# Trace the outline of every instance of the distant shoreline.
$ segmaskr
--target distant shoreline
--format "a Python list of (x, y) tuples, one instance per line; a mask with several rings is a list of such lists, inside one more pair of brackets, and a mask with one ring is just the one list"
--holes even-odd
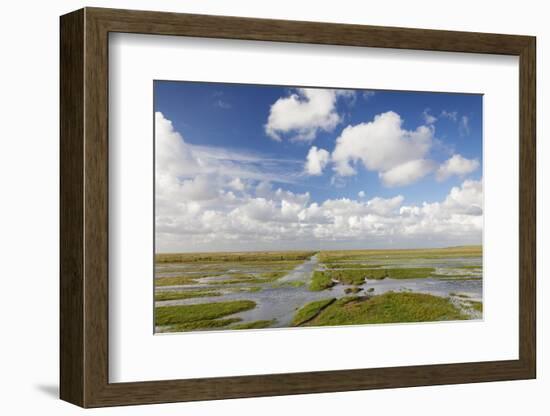
[(404, 255), (410, 254), (412, 256), (426, 255), (437, 256), (481, 256), (483, 250), (481, 245), (470, 245), (466, 246), (456, 246), (440, 248), (391, 249), (320, 250), (291, 250), (269, 251), (202, 252), (164, 253), (159, 253), (155, 254), (155, 263), (162, 263), (196, 261), (211, 261), (217, 259), (223, 259), (223, 261), (246, 261), (269, 260), (277, 258), (281, 260), (304, 260), (318, 253), (334, 253), (343, 254), (348, 253), (356, 255), (389, 255), (397, 253)]
[(382, 251), (416, 251), (439, 250), (468, 249), (482, 249), (482, 244), (476, 245), (460, 245), (454, 246), (434, 247), (412, 248), (376, 248), (342, 249), (305, 249), (271, 250), (246, 250), (228, 251), (224, 250), (220, 251), (187, 251), (175, 252), (177, 251), (161, 252), (155, 253), (155, 255), (169, 255), (182, 254), (186, 255), (197, 254), (221, 254), (266, 253), (289, 253), (312, 252), (341, 252)]

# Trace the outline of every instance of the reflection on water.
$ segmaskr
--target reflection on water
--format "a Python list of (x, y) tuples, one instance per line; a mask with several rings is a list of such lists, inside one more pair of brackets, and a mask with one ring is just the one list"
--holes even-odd
[[(213, 289), (223, 296), (193, 298), (180, 300), (157, 301), (155, 306), (182, 305), (237, 300), (251, 300), (257, 303), (257, 308), (231, 315), (240, 318), (245, 322), (251, 322), (261, 320), (277, 320), (272, 327), (288, 327), (297, 309), (309, 302), (332, 297), (345, 297), (345, 289), (351, 286), (338, 284), (331, 288), (318, 292), (307, 290), (314, 270), (322, 270), (324, 266), (319, 263), (318, 255), (315, 255), (276, 281), (268, 283), (238, 283), (227, 285), (216, 285), (216, 281), (222, 281), (232, 277), (226, 268), (225, 274), (213, 271), (211, 276), (196, 278), (197, 283), (178, 286), (157, 286), (156, 291)], [(409, 259), (400, 261), (380, 259), (376, 261), (382, 268), (387, 267), (395, 268), (426, 267), (435, 268), (436, 278), (367, 280), (361, 286), (364, 294), (367, 290), (374, 295), (392, 291), (409, 291), (447, 297), (452, 294), (466, 295), (470, 300), (482, 301), (481, 257), (472, 258), (426, 259)], [(160, 277), (185, 274), (190, 276), (206, 272), (197, 269), (192, 265), (169, 265), (157, 267), (156, 276)], [(245, 272), (253, 275), (276, 270), (272, 267), (242, 266), (231, 266), (231, 272)], [(236, 291), (237, 288), (259, 287), (261, 290), (253, 292), (247, 291)], [(349, 264), (359, 264), (362, 262), (354, 260)], [(210, 269), (214, 270), (216, 265), (210, 265)], [(342, 266), (347, 262), (342, 261)]]

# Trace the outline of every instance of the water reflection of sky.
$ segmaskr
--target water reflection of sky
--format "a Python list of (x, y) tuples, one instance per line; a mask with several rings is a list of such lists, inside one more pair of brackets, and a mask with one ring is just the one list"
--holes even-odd
[[(254, 309), (238, 313), (231, 316), (241, 318), (243, 323), (261, 320), (277, 320), (273, 327), (288, 327), (297, 309), (309, 302), (332, 297), (345, 297), (345, 289), (351, 286), (339, 284), (327, 290), (316, 292), (307, 289), (313, 271), (322, 267), (315, 255), (309, 260), (305, 262), (274, 283), (254, 284), (246, 283), (217, 286), (212, 284), (217, 280), (227, 279), (229, 275), (212, 276), (196, 279), (199, 283), (191, 285), (157, 287), (157, 291), (209, 289), (214, 289), (223, 296), (193, 298), (187, 299), (156, 302), (156, 306), (182, 305), (239, 300), (253, 300), (257, 305)], [(409, 291), (447, 297), (451, 294), (467, 295), (470, 300), (482, 301), (481, 258), (461, 258), (439, 259), (415, 259), (404, 261), (369, 260), (368, 264), (378, 264), (384, 267), (436, 267), (436, 274), (449, 278), (398, 279), (368, 280), (361, 286), (365, 292), (370, 289), (374, 295), (394, 291)], [(271, 267), (260, 268), (234, 267), (237, 272), (245, 271), (255, 273), (274, 271)], [(259, 286), (262, 290), (255, 292), (235, 291), (236, 288)], [(163, 273), (161, 266), (157, 271), (157, 277), (174, 275), (173, 268), (165, 268), (171, 272)], [(297, 287), (289, 286), (293, 282), (303, 282), (303, 286)], [(464, 269), (463, 266), (479, 266), (479, 269)], [(185, 267), (190, 276), (197, 271)], [(452, 278), (465, 275), (471, 276), (471, 278)], [(353, 264), (361, 264), (357, 260), (347, 262)]]

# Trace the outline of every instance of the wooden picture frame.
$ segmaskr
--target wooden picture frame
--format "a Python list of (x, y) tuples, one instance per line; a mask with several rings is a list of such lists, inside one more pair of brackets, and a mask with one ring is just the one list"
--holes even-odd
[[(60, 106), (61, 161), (60, 330), (60, 395), (62, 399), (83, 407), (93, 407), (329, 392), (536, 378), (536, 151), (535, 147), (536, 113), (536, 42), (534, 37), (509, 35), (428, 30), (245, 18), (92, 8), (86, 8), (62, 16), (60, 22), (61, 37), (60, 52), (61, 77)], [(519, 232), (519, 359), (515, 360), (298, 373), (123, 383), (110, 383), (108, 377), (108, 222), (108, 35), (112, 32), (354, 46), (509, 55), (519, 56), (520, 183)]]

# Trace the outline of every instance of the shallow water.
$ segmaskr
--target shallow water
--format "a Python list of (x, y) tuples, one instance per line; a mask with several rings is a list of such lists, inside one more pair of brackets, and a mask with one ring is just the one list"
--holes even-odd
[[(184, 305), (236, 300), (253, 300), (257, 305), (254, 309), (238, 313), (230, 316), (241, 318), (243, 323), (261, 320), (277, 320), (271, 327), (288, 327), (297, 309), (307, 303), (325, 298), (345, 296), (345, 289), (352, 286), (337, 284), (333, 288), (317, 292), (307, 290), (314, 270), (323, 270), (323, 265), (319, 264), (319, 256), (315, 255), (275, 282), (258, 284), (244, 283), (225, 285), (213, 285), (216, 281), (231, 278), (228, 274), (197, 279), (199, 283), (190, 285), (157, 287), (156, 291), (211, 289), (222, 293), (222, 296), (194, 298), (181, 300), (157, 301), (155, 306)], [(482, 301), (481, 257), (474, 258), (424, 259), (404, 259), (394, 260), (378, 259), (365, 262), (355, 260), (346, 263), (360, 264), (378, 264), (384, 267), (434, 267), (438, 275), (449, 276), (447, 280), (438, 278), (366, 280), (362, 286), (363, 290), (359, 295), (371, 288), (375, 289), (370, 294), (376, 295), (391, 291), (411, 291), (417, 293), (425, 293), (444, 297), (454, 294), (467, 295), (469, 300)], [(273, 267), (251, 268), (244, 267), (235, 271), (257, 274), (268, 271), (273, 271)], [(261, 287), (259, 292), (233, 292), (235, 288)], [(157, 277), (173, 275), (173, 272), (163, 273), (161, 266), (157, 270)], [(470, 279), (452, 279), (452, 275), (469, 275)], [(294, 282), (302, 282), (303, 286), (297, 287), (289, 286)], [(479, 266), (479, 269), (460, 269), (465, 266)], [(338, 263), (345, 264), (346, 260)]]

